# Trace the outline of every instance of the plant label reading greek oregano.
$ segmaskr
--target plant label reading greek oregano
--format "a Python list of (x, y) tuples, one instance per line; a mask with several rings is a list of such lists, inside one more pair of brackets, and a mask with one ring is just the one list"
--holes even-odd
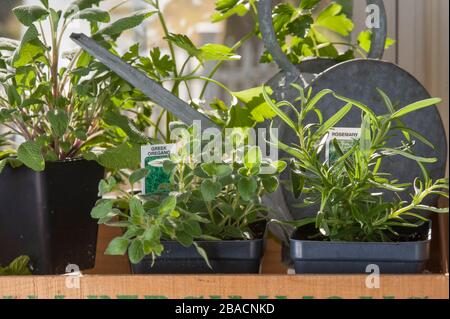
[[(326, 147), (325, 158), (329, 165), (333, 165), (342, 155), (346, 153), (357, 143), (358, 143), (361, 135), (361, 129), (359, 128), (338, 127), (330, 129), (326, 142)], [(337, 149), (336, 144), (341, 149)]]
[(164, 171), (163, 165), (164, 161), (169, 160), (171, 154), (175, 149), (175, 144), (161, 144), (159, 145), (146, 145), (141, 147), (141, 167), (148, 169), (148, 174), (142, 184), (142, 190), (144, 194), (150, 194), (158, 192), (160, 184), (165, 184), (169, 183), (170, 179), (170, 175)]

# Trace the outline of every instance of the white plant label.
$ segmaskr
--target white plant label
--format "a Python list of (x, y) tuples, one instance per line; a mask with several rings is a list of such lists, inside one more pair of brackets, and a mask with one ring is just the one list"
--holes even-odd
[(340, 148), (343, 153), (344, 154), (350, 150), (359, 140), (361, 135), (361, 129), (359, 128), (338, 127), (330, 129), (326, 144), (325, 160), (331, 165), (339, 159), (340, 155), (336, 149), (334, 145), (333, 140), (337, 141)]

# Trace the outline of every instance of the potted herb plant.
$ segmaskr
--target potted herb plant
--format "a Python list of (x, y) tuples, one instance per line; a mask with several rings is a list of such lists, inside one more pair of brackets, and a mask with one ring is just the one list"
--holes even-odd
[(15, 258), (10, 264), (4, 267), (3, 268), (1, 264), (0, 266), (0, 276), (18, 276), (31, 275), (31, 272), (29, 268), (29, 264), (30, 260), (28, 256), (20, 256), (16, 258)]
[[(64, 12), (51, 9), (48, 0), (41, 0), (42, 5), (22, 6), (13, 9), (13, 13), (26, 29), (21, 41), (0, 39), (0, 125), (8, 130), (7, 140), (12, 146), (0, 153), (0, 241), (7, 243), (0, 252), (0, 264), (6, 263), (21, 254), (29, 255), (35, 274), (64, 273), (68, 264), (76, 264), (80, 269), (93, 268), (95, 259), (97, 232), (97, 227), (88, 214), (96, 202), (98, 181), (104, 177), (104, 167), (116, 168), (118, 155), (127, 158), (118, 166), (129, 164), (133, 148), (123, 134), (116, 134), (120, 127), (124, 127), (119, 108), (111, 100), (125, 90), (125, 85), (81, 50), (70, 53), (61, 53), (61, 43), (69, 24), (79, 19), (89, 23), (92, 34), (105, 46), (114, 51), (115, 41), (122, 32), (139, 24), (149, 15), (144, 13), (120, 19), (110, 24), (110, 13), (97, 7), (101, 0), (88, 1), (82, 0), (74, 1)], [(52, 32), (44, 33), (43, 24), (49, 25)], [(93, 151), (101, 148), (105, 151), (99, 155)], [(63, 58), (67, 59), (66, 63), (62, 65)]]
[[(414, 139), (432, 146), (419, 132), (411, 130), (402, 123), (402, 117), (413, 112), (439, 103), (440, 99), (428, 99), (405, 106), (397, 110), (385, 94), (379, 91), (387, 106), (386, 114), (378, 116), (367, 106), (359, 102), (340, 96), (329, 90), (320, 92), (312, 99), (301, 90), (300, 107), (296, 108), (287, 102), (275, 103), (265, 94), (266, 101), (299, 138), (298, 145), (286, 145), (279, 141), (278, 146), (293, 157), (291, 166), (292, 188), (296, 197), (303, 196), (303, 207), (318, 205), (318, 211), (316, 216), (289, 223), (298, 229), (291, 236), (291, 257), (294, 261), (296, 273), (364, 273), (369, 264), (377, 265), (382, 273), (413, 273), (422, 271), (429, 254), (431, 233), (430, 222), (422, 212), (448, 213), (448, 208), (429, 207), (424, 202), (429, 196), (436, 195), (448, 197), (448, 179), (430, 180), (426, 168), (426, 163), (433, 163), (437, 159), (420, 157), (413, 154)], [(349, 143), (343, 143), (335, 138), (330, 139), (328, 135), (338, 122), (345, 117), (352, 107), (359, 107), (363, 112), (360, 136)], [(413, 181), (397, 181), (394, 172), (382, 172), (382, 161), (393, 160), (399, 157), (416, 162), (423, 170), (423, 180), (418, 177)], [(315, 106), (318, 100), (329, 93), (347, 104), (326, 122), (306, 123), (305, 118), (310, 112), (320, 112)], [(397, 196), (412, 183), (414, 191), (408, 202)], [(390, 147), (388, 143), (397, 133), (404, 137), (402, 143), (396, 147)], [(280, 107), (287, 106), (295, 110), (296, 121), (292, 121)], [(323, 154), (326, 149), (333, 150), (334, 156), (330, 153), (325, 161)]]
[[(110, 242), (105, 254), (122, 255), (128, 252), (134, 273), (144, 274), (151, 273), (258, 273), (262, 256), (265, 231), (269, 212), (261, 202), (261, 197), (266, 193), (275, 191), (278, 186), (277, 176), (287, 165), (283, 162), (273, 162), (262, 158), (260, 149), (256, 146), (248, 148), (242, 161), (199, 163), (189, 161), (189, 157), (183, 156), (164, 162), (164, 167), (171, 177), (169, 184), (162, 185), (157, 193), (148, 195), (135, 195), (133, 186), (131, 192), (122, 190), (112, 177), (100, 183), (100, 194), (115, 192), (119, 195), (112, 199), (102, 198), (90, 214), (102, 224), (125, 228), (124, 234)], [(148, 174), (147, 169), (142, 169), (130, 175), (129, 184), (133, 185)], [(263, 167), (272, 169), (268, 172), (261, 171)]]

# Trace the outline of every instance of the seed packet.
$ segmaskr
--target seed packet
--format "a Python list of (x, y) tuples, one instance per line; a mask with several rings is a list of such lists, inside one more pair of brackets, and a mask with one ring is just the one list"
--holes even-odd
[(358, 144), (361, 134), (361, 128), (336, 127), (331, 129), (328, 136), (326, 143), (326, 149), (325, 158), (329, 165), (333, 165), (340, 157), (333, 143), (333, 140), (336, 139), (341, 149), (344, 154), (350, 150), (357, 142)]
[(172, 153), (175, 149), (175, 144), (162, 144), (158, 145), (146, 145), (141, 147), (141, 168), (147, 168), (149, 172), (147, 176), (142, 184), (142, 190), (143, 194), (153, 194), (160, 191), (159, 188), (161, 184), (165, 184), (169, 183), (170, 179), (170, 175), (164, 171), (163, 166), (164, 161), (169, 160)]

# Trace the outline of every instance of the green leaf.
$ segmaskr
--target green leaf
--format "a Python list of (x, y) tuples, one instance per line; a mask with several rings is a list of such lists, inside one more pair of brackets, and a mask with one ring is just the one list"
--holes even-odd
[(199, 58), (203, 61), (226, 61), (239, 60), (241, 57), (234, 52), (233, 49), (221, 44), (206, 44), (200, 48)]
[(7, 159), (3, 159), (1, 160), (0, 161), (0, 173), (2, 172), (5, 167), (7, 163)]
[(7, 51), (12, 51), (16, 50), (20, 43), (19, 41), (7, 38), (0, 37), (0, 50)]
[(314, 109), (318, 102), (325, 96), (329, 94), (333, 94), (334, 93), (333, 91), (328, 89), (324, 89), (318, 93), (312, 98), (309, 100), (305, 108), (305, 112), (307, 113)]
[(373, 123), (377, 123), (377, 117), (373, 110), (364, 104), (358, 101), (332, 93), (338, 99), (351, 104), (357, 107), (370, 116)]
[(229, 165), (225, 164), (211, 163), (204, 163), (199, 167), (210, 177), (216, 176), (219, 177), (223, 177), (228, 176), (233, 172), (233, 168)]
[(275, 161), (270, 163), (270, 166), (274, 168), (276, 172), (280, 174), (281, 173), (286, 169), (287, 165), (285, 161)]
[(163, 168), (164, 172), (170, 175), (172, 172), (177, 166), (178, 165), (174, 162), (170, 160), (165, 160), (163, 163)]
[(21, 97), (18, 92), (16, 87), (11, 85), (7, 87), (7, 95), (9, 104), (16, 107), (21, 105), (22, 104), (22, 100)]
[(134, 240), (133, 240), (128, 249), (128, 253), (129, 259), (132, 264), (137, 264), (142, 261), (145, 256), (143, 244), (141, 240), (136, 239)]
[(66, 132), (68, 128), (69, 122), (69, 118), (65, 110), (61, 109), (56, 109), (58, 110), (52, 110), (47, 113), (48, 119), (50, 123), (52, 129), (54, 133), (57, 137), (62, 137)]
[(106, 23), (110, 22), (110, 16), (108, 12), (100, 9), (94, 8), (87, 8), (74, 15), (74, 19), (86, 20), (90, 22), (97, 22)]
[(129, 205), (130, 209), (130, 213), (132, 220), (133, 223), (138, 224), (142, 224), (145, 212), (145, 211), (141, 201), (138, 198), (134, 197), (130, 199)]
[(20, 256), (13, 260), (8, 266), (4, 268), (0, 267), (0, 276), (22, 276), (31, 275), (31, 272), (29, 267), (30, 259), (28, 256)]
[(98, 31), (96, 35), (106, 35), (110, 37), (115, 40), (125, 31), (136, 27), (140, 25), (143, 21), (155, 13), (153, 12), (145, 14), (138, 14), (120, 19), (112, 23), (108, 26)]
[(133, 172), (130, 176), (129, 179), (130, 184), (132, 185), (140, 181), (146, 177), (149, 173), (148, 169), (147, 168), (143, 168)]
[[(250, 112), (250, 115), (241, 115), (247, 118), (251, 118), (257, 122), (263, 122), (268, 119), (271, 119), (277, 115), (266, 102), (262, 93), (262, 87), (257, 87), (246, 90), (237, 92), (230, 93), (239, 100), (244, 103), (246, 108), (247, 112)], [(267, 87), (267, 91), (269, 95), (273, 93), (271, 87)]]
[(331, 117), (324, 123), (323, 123), (315, 133), (315, 135), (319, 137), (319, 139), (323, 136), (332, 128), (343, 119), (352, 108), (352, 105), (353, 104), (349, 103), (343, 107)]
[(185, 247), (190, 247), (193, 243), (193, 237), (185, 232), (181, 231), (177, 232), (176, 233), (176, 239)]
[(352, 21), (347, 18), (345, 14), (340, 14), (342, 11), (342, 6), (336, 3), (332, 3), (324, 10), (320, 13), (316, 20), (315, 25), (326, 28), (334, 32), (336, 32), (343, 36), (348, 36), (353, 29), (354, 26)]
[(49, 8), (49, 4), (48, 0), (40, 0), (40, 1), (44, 7), (48, 9)]
[(388, 97), (386, 93), (383, 93), (385, 92), (378, 88), (377, 89), (378, 93), (379, 93), (383, 100), (390, 113), (393, 114), (395, 111), (395, 109), (393, 104), (389, 97)]
[(286, 152), (292, 156), (298, 159), (302, 159), (303, 158), (303, 154), (297, 149), (289, 146), (283, 143), (279, 140), (278, 141), (277, 135), (272, 132), (272, 124), (274, 123), (271, 123), (270, 132), (270, 134), (272, 142), (273, 143), (280, 149)]
[(321, 0), (302, 0), (300, 3), (300, 9), (305, 10), (309, 10), (314, 8), (320, 1)]
[(289, 33), (296, 36), (300, 38), (305, 38), (307, 35), (310, 28), (314, 21), (311, 15), (303, 15), (288, 24), (287, 26)]
[(202, 234), (202, 230), (199, 223), (195, 221), (191, 220), (187, 221), (188, 222), (183, 223), (183, 231), (187, 233), (193, 237), (197, 237), (201, 235)]
[(58, 29), (61, 18), (62, 11), (57, 11), (52, 8), (49, 9), (51, 20), (50, 22), (53, 24), (53, 27), (56, 32)]
[(417, 156), (407, 152), (395, 149), (389, 148), (383, 148), (382, 151), (385, 152), (393, 154), (402, 156), (418, 162), (425, 163), (435, 163), (437, 162), (437, 158), (428, 158)]
[(215, 3), (215, 10), (220, 12), (224, 12), (228, 11), (234, 7), (240, 1), (238, 0), (216, 0)]
[(117, 112), (113, 111), (106, 111), (104, 115), (104, 120), (107, 124), (112, 126), (116, 126), (123, 130), (128, 136), (133, 143), (142, 144), (147, 144), (149, 141), (148, 137), (137, 129), (136, 127), (129, 118)]
[(403, 126), (399, 126), (397, 127), (392, 127), (391, 130), (399, 130), (403, 132), (413, 136), (419, 140), (426, 145), (433, 149), (436, 147), (424, 136), (420, 133), (410, 128), (408, 128)]
[(91, 211), (91, 217), (95, 219), (100, 219), (104, 218), (111, 212), (113, 208), (113, 204), (114, 204), (112, 200), (104, 200), (99, 202)]
[(130, 168), (134, 168), (140, 165), (140, 147), (136, 145), (131, 145), (127, 143), (124, 143), (114, 148), (110, 148), (105, 151), (101, 154), (97, 156), (97, 160), (99, 164), (106, 168), (116, 170)]
[(144, 240), (152, 242), (158, 241), (159, 240), (161, 236), (161, 232), (159, 227), (155, 225), (151, 225), (144, 233), (143, 236)]
[(279, 185), (279, 183), (278, 178), (274, 176), (270, 176), (270, 177), (263, 178), (262, 181), (264, 188), (268, 193), (272, 193), (276, 191)]
[(304, 175), (297, 171), (293, 169), (291, 171), (291, 175), (292, 189), (294, 196), (296, 199), (300, 197), (303, 191), (304, 186), (305, 182), (305, 178)]
[(274, 222), (279, 224), (288, 225), (298, 228), (311, 224), (316, 223), (316, 217), (309, 217), (311, 218), (306, 218), (296, 221), (287, 221), (271, 220), (271, 222)]
[(371, 146), (372, 148), (371, 137), (371, 124), (370, 117), (366, 114), (363, 118), (363, 122), (361, 128), (361, 136), (359, 141), (360, 147), (360, 149), (366, 156), (370, 154)]
[(154, 66), (161, 76), (165, 76), (165, 77), (169, 76), (170, 72), (174, 70), (175, 66), (173, 61), (169, 55), (162, 55), (159, 47), (156, 47), (150, 51), (150, 56)]
[(41, 20), (47, 16), (48, 16), (49, 12), (44, 8), (40, 6), (34, 5), (30, 6), (19, 6), (15, 8), (12, 10), (14, 14), (21, 23), (26, 26), (30, 26), (35, 22)]
[(32, 141), (26, 141), (19, 146), (17, 154), (19, 160), (25, 165), (35, 171), (43, 171), (45, 167), (45, 163), (44, 158), (42, 154), (40, 145), (36, 142)]
[(274, 28), (276, 33), (280, 32), (284, 27), (285, 25), (289, 23), (296, 12), (297, 12), (295, 8), (289, 3), (281, 3), (276, 6), (273, 10), (273, 16), (272, 14)]
[(265, 87), (263, 87), (262, 90), (263, 95), (266, 102), (271, 108), (275, 114), (281, 118), (286, 124), (296, 132), (297, 132), (297, 128), (293, 121), (289, 118), (289, 116), (285, 113), (273, 102), (269, 96), (269, 92), (267, 91)]
[(400, 118), (412, 112), (438, 104), (442, 102), (442, 99), (438, 98), (431, 98), (425, 100), (419, 101), (406, 106), (392, 114), (390, 118), (390, 120), (392, 120)]
[(255, 125), (255, 121), (253, 119), (251, 112), (247, 107), (243, 107), (239, 105), (233, 105), (230, 109), (228, 116), (228, 121), (226, 125), (227, 128), (241, 128), (252, 127)]
[(129, 240), (125, 238), (121, 237), (115, 237), (109, 244), (105, 252), (106, 255), (124, 255), (126, 252), (129, 244)]
[(262, 160), (262, 153), (260, 148), (256, 146), (254, 146), (249, 148), (244, 157), (244, 164), (246, 168), (250, 170), (251, 169), (260, 167)]
[(207, 265), (211, 270), (212, 268), (212, 267), (209, 261), (206, 251), (196, 243), (194, 242), (193, 244), (195, 247), (200, 256), (204, 259)]
[(95, 5), (99, 5), (100, 1), (103, 1), (101, 0), (76, 0), (71, 3), (66, 11), (63, 18), (67, 18), (81, 11), (94, 6)]
[(159, 207), (159, 214), (162, 215), (167, 215), (173, 212), (176, 207), (177, 201), (176, 197), (171, 195), (167, 197), (161, 202), (161, 203)]
[(99, 184), (99, 195), (100, 197), (113, 191), (116, 186), (117, 186), (117, 182), (115, 178), (114, 177), (110, 177), (106, 180), (101, 180)]
[[(365, 30), (360, 33), (357, 40), (359, 45), (365, 52), (369, 52), (371, 48), (372, 36), (372, 32), (369, 30)], [(396, 43), (396, 41), (391, 38), (387, 37), (385, 45), (385, 50), (389, 49), (390, 47)]]
[(416, 205), (415, 208), (420, 210), (424, 210), (436, 213), (441, 214), (449, 213), (449, 208), (438, 208), (425, 205)]
[(34, 58), (39, 55), (44, 53), (46, 49), (45, 45), (39, 40), (39, 35), (38, 31), (34, 25), (31, 25), (26, 31), (23, 36), (20, 45), (16, 50), (13, 57), (13, 67), (18, 68), (26, 65), (33, 61)]
[(171, 35), (167, 36), (167, 40), (171, 42), (175, 45), (184, 50), (192, 57), (199, 57), (201, 53), (201, 52), (190, 39), (189, 37), (185, 35), (179, 34), (170, 33), (170, 34)]
[(215, 182), (209, 179), (205, 179), (202, 183), (200, 188), (203, 198), (206, 202), (209, 202), (215, 199), (222, 189), (222, 186), (220, 182)]
[(252, 197), (256, 196), (257, 184), (257, 183), (254, 177), (242, 177), (238, 182), (238, 189), (239, 193), (243, 200), (247, 201), (251, 199)]
[(239, 4), (228, 10), (225, 10), (221, 12), (217, 12), (213, 14), (212, 19), (211, 19), (213, 23), (219, 22), (227, 19), (234, 15), (237, 15), (241, 17), (247, 14), (249, 10), (249, 8), (244, 4)]

